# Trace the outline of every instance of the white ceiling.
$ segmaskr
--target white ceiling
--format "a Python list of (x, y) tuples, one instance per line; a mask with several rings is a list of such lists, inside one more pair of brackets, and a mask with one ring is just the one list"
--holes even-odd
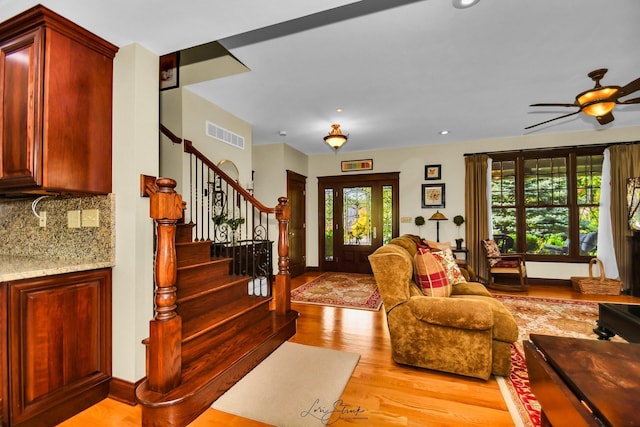
[[(616, 106), (614, 122), (604, 126), (581, 114), (527, 131), (523, 127), (573, 111), (567, 108), (532, 108), (527, 105), (538, 102), (572, 102), (577, 94), (594, 86), (587, 73), (598, 68), (609, 68), (602, 85), (624, 85), (640, 76), (640, 0), (481, 0), (477, 6), (463, 10), (453, 8), (450, 0), (365, 0), (358, 2), (335, 0), (214, 0), (197, 0), (185, 2), (150, 0), (41, 0), (43, 4), (121, 47), (136, 41), (159, 55), (217, 40), (252, 71), (188, 87), (253, 126), (253, 144), (285, 143), (307, 154), (324, 154), (332, 152), (321, 139), (336, 121), (350, 137), (342, 152), (520, 136), (530, 134), (582, 131), (640, 125), (640, 105)], [(0, 22), (38, 2), (23, 0), (0, 0)], [(437, 133), (444, 128), (451, 131), (444, 137)]]

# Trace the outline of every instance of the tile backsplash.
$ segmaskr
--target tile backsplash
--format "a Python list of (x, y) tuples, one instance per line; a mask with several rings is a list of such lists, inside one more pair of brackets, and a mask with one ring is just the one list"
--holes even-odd
[[(46, 227), (39, 227), (39, 220), (32, 211), (32, 203), (36, 198), (0, 200), (0, 255), (6, 255), (94, 261), (99, 262), (115, 262), (115, 195), (109, 195), (73, 197), (47, 197), (37, 203), (36, 212), (40, 213), (46, 211)], [(84, 210), (97, 209), (99, 213), (99, 227), (68, 228), (68, 211)]]

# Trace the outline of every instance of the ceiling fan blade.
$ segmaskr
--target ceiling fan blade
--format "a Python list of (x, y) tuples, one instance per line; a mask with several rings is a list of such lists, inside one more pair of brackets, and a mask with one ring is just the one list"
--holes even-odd
[(633, 98), (628, 100), (622, 101), (617, 101), (618, 104), (623, 104), (621, 105), (630, 104), (635, 104), (640, 103), (640, 97), (636, 98)]
[(637, 78), (631, 82), (621, 88), (616, 95), (617, 95), (618, 98), (623, 97), (639, 90), (640, 90), (640, 78)]
[(581, 110), (579, 110), (574, 112), (561, 116), (548, 120), (526, 127), (525, 126), (525, 130), (528, 129), (542, 125), (553, 121), (561, 119), (577, 114), (581, 112)]
[(607, 115), (596, 117), (596, 118), (600, 125), (604, 125), (609, 123), (613, 121), (614, 119), (614, 117), (612, 113), (605, 114)]
[(536, 104), (532, 104), (529, 106), (534, 107), (546, 107), (544, 106), (553, 107), (578, 107), (580, 106), (574, 103), (570, 104), (566, 103), (538, 103)]

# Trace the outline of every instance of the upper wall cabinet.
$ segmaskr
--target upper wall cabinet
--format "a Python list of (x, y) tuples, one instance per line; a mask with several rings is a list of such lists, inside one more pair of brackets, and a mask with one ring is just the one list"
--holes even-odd
[(0, 194), (17, 193), (78, 193), (101, 194), (110, 193), (112, 188), (112, 106), (113, 60), (118, 48), (42, 6), (37, 6), (0, 24)]

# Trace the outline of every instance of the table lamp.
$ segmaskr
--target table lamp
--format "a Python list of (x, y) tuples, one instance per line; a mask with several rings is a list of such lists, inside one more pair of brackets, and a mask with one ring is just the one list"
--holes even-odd
[(436, 226), (437, 232), (436, 237), (436, 241), (439, 242), (439, 221), (446, 220), (448, 219), (443, 215), (443, 214), (438, 211), (435, 212), (429, 219), (429, 220), (436, 221)]

